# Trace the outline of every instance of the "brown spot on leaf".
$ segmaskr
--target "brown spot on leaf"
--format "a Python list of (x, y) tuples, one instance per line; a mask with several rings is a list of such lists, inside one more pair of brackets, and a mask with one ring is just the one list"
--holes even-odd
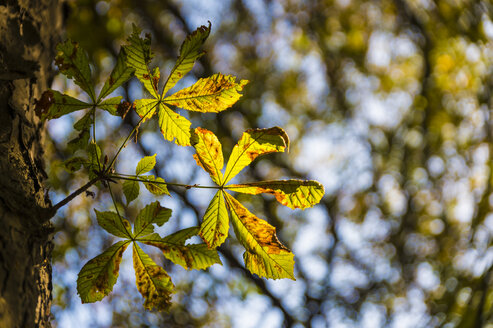
[(157, 206), (154, 211), (153, 216), (154, 218), (157, 217), (163, 208), (163, 206), (162, 208), (158, 202)]
[(48, 113), (49, 109), (53, 104), (55, 100), (53, 92), (51, 90), (47, 90), (42, 94), (41, 99), (37, 100), (35, 100), (35, 112), (38, 117), (42, 117), (44, 113), (45, 114)]
[(158, 87), (159, 79), (160, 81), (160, 76), (153, 76), (152, 78), (152, 82), (155, 89), (159, 88)]
[(129, 110), (135, 108), (135, 106), (134, 104), (127, 101), (122, 101), (117, 107), (117, 114), (123, 118), (126, 116)]
[[(227, 204), (238, 217), (248, 232), (261, 247), (266, 248), (269, 254), (279, 254), (287, 249), (278, 239), (276, 235), (276, 229), (265, 221), (258, 218), (247, 210), (244, 206), (231, 196), (227, 194), (228, 201)], [(255, 253), (253, 244), (250, 244), (251, 250)]]

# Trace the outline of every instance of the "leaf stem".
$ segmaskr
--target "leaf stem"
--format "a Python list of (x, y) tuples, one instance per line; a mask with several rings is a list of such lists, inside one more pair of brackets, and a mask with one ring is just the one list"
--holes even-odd
[[(113, 193), (111, 187), (110, 183), (108, 183), (108, 187), (113, 203), (114, 206), (117, 214), (120, 220), (122, 220), (122, 218), (119, 212), (117, 204)], [(123, 221), (122, 224), (123, 226)]]
[(219, 186), (203, 186), (195, 184), (193, 185), (176, 183), (172, 183), (157, 181), (151, 181), (137, 177), (124, 174), (117, 173), (107, 176), (112, 179), (129, 180), (129, 181), (146, 182), (156, 184), (160, 184), (170, 186), (174, 186), (183, 187), (187, 189), (195, 188), (210, 189), (221, 189), (221, 187)]
[(107, 171), (111, 170), (111, 169), (120, 153), (126, 145), (128, 141), (129, 140), (140, 125), (143, 120), (147, 117), (148, 113), (154, 109), (159, 103), (159, 102), (154, 106), (147, 112), (141, 118), (134, 127), (125, 140), (119, 148), (117, 152), (111, 161), (107, 168)]
[[(111, 183), (108, 183), (108, 187), (116, 212), (119, 218), (120, 222), (123, 227), (127, 228), (128, 227), (124, 224), (124, 220), (120, 213), (118, 209), (117, 203), (111, 188)], [(134, 240), (133, 236), (129, 233), (127, 229), (125, 229), (127, 233), (128, 238), (132, 240), (132, 241)]]
[(99, 176), (94, 178), (78, 189), (61, 201), (55, 205), (51, 208), (52, 214), (51, 216), (54, 216), (58, 210), (59, 209), (68, 203), (76, 197), (85, 191), (90, 187), (103, 178)]
[[(93, 143), (97, 145), (96, 140), (96, 105), (94, 104), (92, 109), (93, 123), (93, 135), (92, 139)], [(99, 158), (98, 154), (97, 156), (97, 150), (96, 152), (96, 157), (98, 165), (98, 169), (101, 170), (101, 164)]]

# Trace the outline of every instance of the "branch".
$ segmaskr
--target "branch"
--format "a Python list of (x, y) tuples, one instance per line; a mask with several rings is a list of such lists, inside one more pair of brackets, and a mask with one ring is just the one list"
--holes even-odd
[(59, 209), (71, 201), (76, 197), (85, 191), (90, 187), (103, 178), (99, 176), (94, 178), (78, 189), (61, 201), (55, 205), (51, 208), (50, 209), (50, 218), (54, 216), (58, 210)]

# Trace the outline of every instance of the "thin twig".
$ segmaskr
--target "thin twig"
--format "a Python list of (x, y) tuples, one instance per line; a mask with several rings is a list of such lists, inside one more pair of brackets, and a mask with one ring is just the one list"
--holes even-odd
[(103, 178), (99, 176), (94, 178), (78, 189), (61, 201), (55, 205), (51, 208), (51, 213), (52, 213), (51, 217), (53, 217), (59, 209), (68, 203), (76, 197), (85, 191), (90, 187)]
[(117, 175), (112, 175), (108, 176), (108, 178), (115, 179), (133, 181), (148, 183), (158, 184), (170, 186), (174, 186), (183, 187), (187, 189), (195, 188), (210, 189), (220, 189), (223, 187), (217, 186), (203, 186), (196, 184), (192, 185), (188, 184), (173, 183), (169, 183), (164, 181), (153, 181), (138, 177), (132, 176), (125, 176), (125, 174), (115, 173)]

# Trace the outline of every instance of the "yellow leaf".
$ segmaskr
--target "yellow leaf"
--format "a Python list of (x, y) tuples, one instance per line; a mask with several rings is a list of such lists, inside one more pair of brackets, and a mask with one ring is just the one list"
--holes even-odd
[(145, 118), (141, 121), (144, 122), (149, 119), (153, 116), (155, 112), (159, 102), (157, 99), (139, 99), (135, 101), (135, 109), (138, 115), (142, 118)]
[(148, 182), (144, 182), (144, 185), (148, 191), (155, 195), (159, 196), (164, 194), (169, 196), (170, 194), (167, 188), (167, 186), (163, 178), (159, 177), (156, 177), (152, 175), (148, 175), (144, 176), (141, 176), (142, 179), (146, 179), (147, 181)]
[(210, 34), (211, 25), (209, 21), (209, 27), (203, 26), (198, 28), (191, 34), (187, 36), (180, 48), (180, 54), (176, 63), (165, 84), (162, 95), (164, 96), (177, 82), (193, 68), (195, 60), (201, 57), (205, 53), (199, 49)]
[(226, 183), (239, 173), (243, 168), (247, 166), (260, 155), (276, 152), (282, 152), (289, 147), (289, 139), (284, 130), (279, 127), (272, 127), (274, 128), (260, 129), (252, 129), (245, 131), (240, 139), (233, 149), (228, 162), (224, 176), (225, 176), (224, 183)]
[(240, 83), (236, 83), (236, 77), (228, 75), (223, 75), (219, 73), (207, 78), (201, 78), (193, 85), (187, 88), (181, 90), (163, 100), (165, 103), (186, 109), (186, 110), (202, 112), (219, 112), (227, 109), (237, 102), (242, 95), (239, 93), (248, 82), (247, 80), (241, 80)]
[(155, 98), (159, 98), (157, 90), (157, 86), (159, 79), (159, 71), (155, 71), (153, 75), (148, 65), (153, 57), (153, 55), (150, 49), (151, 40), (149, 35), (146, 35), (144, 39), (140, 37), (141, 30), (134, 25), (133, 28), (133, 32), (127, 40), (130, 44), (124, 47), (126, 54), (126, 62), (129, 67), (135, 69), (134, 74), (143, 84), (148, 92)]
[(171, 297), (174, 287), (169, 276), (163, 268), (159, 266), (146, 254), (142, 250), (136, 243), (133, 243), (133, 260), (136, 277), (137, 288), (145, 300), (144, 307), (149, 310), (155, 308), (160, 311), (168, 309), (171, 304)]
[(291, 251), (281, 244), (276, 235), (275, 228), (265, 221), (258, 218), (247, 210), (246, 208), (228, 193), (224, 193), (227, 205), (232, 215), (232, 222), (236, 236), (240, 242), (245, 248), (244, 259), (246, 268), (251, 272), (259, 276), (274, 279), (288, 278), (295, 280), (294, 273), (294, 255)]
[(191, 134), (190, 130), (191, 122), (184, 117), (174, 112), (168, 107), (160, 102), (159, 106), (159, 110), (158, 114), (159, 118), (159, 125), (162, 133), (165, 139), (171, 141), (176, 138), (175, 143), (182, 146), (191, 146), (190, 142)]
[(320, 201), (324, 194), (324, 189), (323, 185), (316, 181), (310, 180), (277, 180), (275, 181), (264, 181), (252, 183), (228, 185), (226, 188), (233, 191), (250, 194), (255, 194), (266, 193), (273, 194), (281, 204), (293, 209), (298, 208), (304, 209), (315, 205)]
[(198, 165), (202, 167), (205, 171), (209, 173), (212, 179), (216, 184), (221, 185), (223, 177), (221, 170), (222, 170), (224, 163), (222, 149), (222, 147), (217, 137), (211, 131), (198, 127), (196, 129), (191, 141), (196, 151), (194, 157)]
[(216, 250), (209, 249), (206, 244), (189, 244), (185, 245), (186, 240), (197, 234), (199, 229), (198, 227), (191, 227), (176, 232), (163, 238), (161, 238), (158, 234), (154, 234), (137, 239), (141, 242), (156, 247), (162, 250), (163, 255), (174, 263), (180, 265), (186, 269), (204, 269), (216, 263), (222, 264)]
[(204, 215), (202, 223), (200, 227), (199, 236), (202, 238), (209, 248), (215, 248), (219, 246), (224, 242), (228, 235), (229, 223), (229, 219), (224, 199), (221, 191), (218, 191), (211, 201)]

